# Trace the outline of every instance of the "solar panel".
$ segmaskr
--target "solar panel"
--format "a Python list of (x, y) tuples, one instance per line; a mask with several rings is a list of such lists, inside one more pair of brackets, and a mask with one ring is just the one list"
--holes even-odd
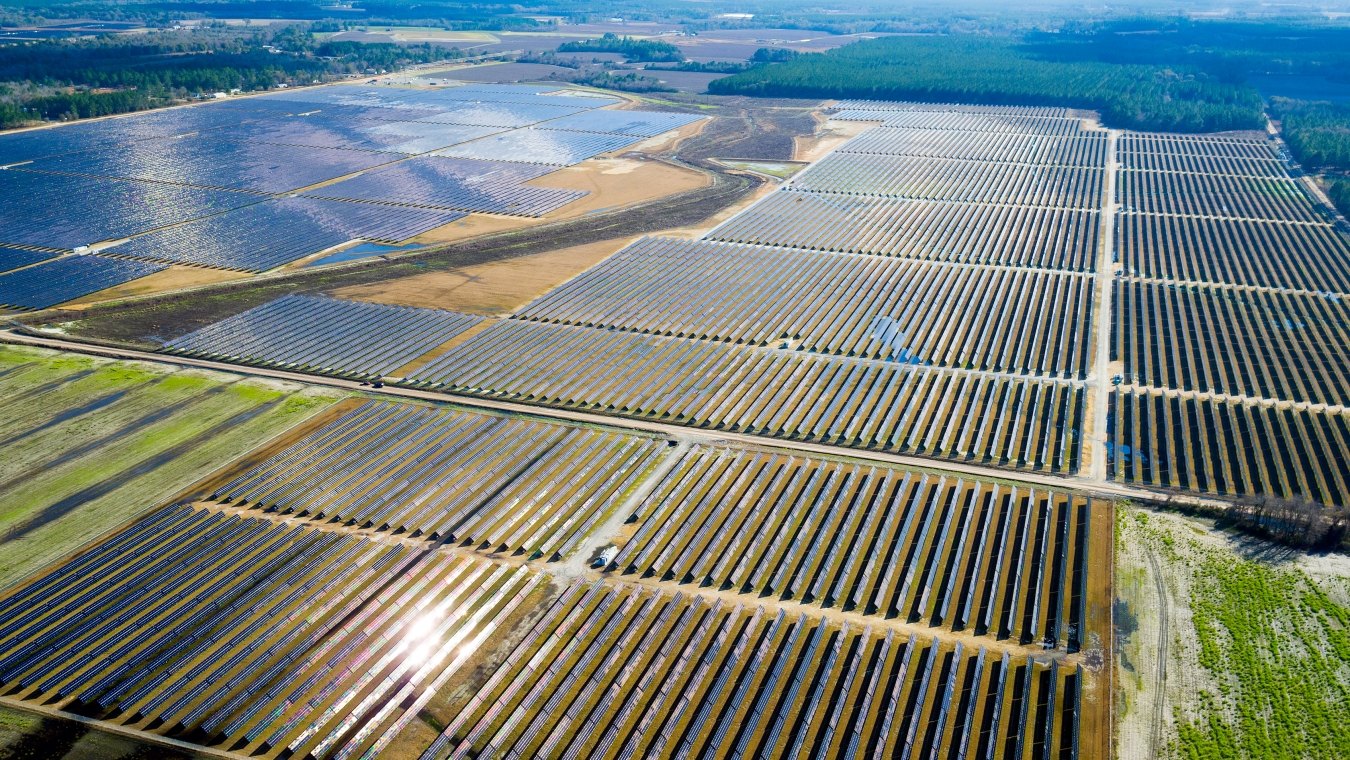
[(247, 123), (241, 126), (238, 135), (261, 142), (328, 148), (343, 148), (411, 154), (423, 153), (490, 135), (500, 131), (500, 127), (477, 126), (420, 122), (353, 119), (341, 114), (335, 115), (323, 111), (304, 116), (294, 116)]
[(651, 137), (686, 125), (704, 118), (694, 114), (605, 109), (579, 113), (550, 121), (545, 125), (546, 129), (633, 135)]
[(312, 191), (309, 196), (526, 216), (541, 216), (585, 195), (585, 191), (531, 187), (522, 183), (553, 171), (548, 167), (529, 164), (424, 156), (410, 159)]
[(0, 135), (0, 166), (49, 156), (119, 146), (144, 140), (238, 126), (240, 118), (238, 114), (221, 109), (200, 107), (182, 107), (10, 133)]
[(464, 217), (464, 212), (398, 207), (307, 198), (284, 198), (267, 201), (200, 220), (158, 230), (104, 251), (112, 255), (236, 270), (265, 271), (356, 239), (396, 243)]
[(9, 271), (51, 259), (57, 257), (58, 253), (34, 251), (7, 247), (0, 247), (0, 272)]
[(260, 142), (245, 134), (231, 133), (148, 140), (102, 150), (41, 159), (26, 167), (32, 170), (147, 180), (205, 187), (273, 193), (287, 192), (396, 160), (396, 156), (387, 153), (302, 146), (286, 146)]
[(641, 136), (564, 131), (548, 129), (527, 128), (499, 134), (438, 151), (436, 155), (561, 166), (572, 165), (598, 155), (627, 147), (641, 141)]
[(159, 183), (11, 170), (0, 171), (0, 228), (0, 239), (3, 243), (69, 250), (101, 241), (120, 238), (255, 203), (259, 197), (247, 194)]
[(364, 377), (381, 377), (391, 373), (482, 321), (483, 317), (447, 311), (352, 301), (341, 299), (292, 295), (279, 298), (164, 344), (171, 352), (247, 361), (256, 364), (292, 367)]
[(0, 275), (0, 306), (23, 309), (41, 309), (71, 300), (140, 278), (166, 268), (164, 264), (106, 258), (94, 255), (71, 255)]

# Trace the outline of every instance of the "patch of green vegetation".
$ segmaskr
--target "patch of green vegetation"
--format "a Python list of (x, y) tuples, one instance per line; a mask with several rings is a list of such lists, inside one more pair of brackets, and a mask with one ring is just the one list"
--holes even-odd
[(557, 50), (561, 53), (584, 52), (615, 53), (622, 55), (630, 62), (675, 62), (684, 60), (684, 56), (678, 47), (670, 43), (658, 40), (639, 39), (627, 36), (619, 36), (611, 32), (607, 32), (600, 37), (563, 43)]
[(745, 161), (725, 160), (721, 162), (729, 167), (771, 176), (783, 179), (789, 178), (800, 171), (805, 165), (787, 162), (755, 161)]
[(1135, 524), (1173, 567), (1184, 567), (1192, 579), (1188, 601), (1199, 651), (1198, 663), (1217, 685), (1217, 691), (1203, 689), (1173, 714), (1177, 735), (1171, 754), (1187, 760), (1231, 759), (1268, 760), (1350, 757), (1350, 607), (1327, 591), (1327, 581), (1296, 568), (1246, 558), (1227, 548), (1160, 524), (1152, 526), (1141, 511)]
[(258, 383), (241, 381), (232, 385), (227, 392), (238, 398), (258, 404), (272, 402), (285, 394), (276, 388)]
[[(21, 405), (23, 413), (5, 418), (0, 427), (12, 441), (0, 449), (0, 588), (175, 496), (194, 483), (342, 397), (340, 392), (287, 386), (189, 370), (175, 371), (156, 365), (103, 361), (94, 373), (27, 397)], [(36, 388), (72, 373), (50, 369), (69, 362), (69, 355), (42, 350), (0, 353), (0, 366), (31, 363), (22, 380), (26, 388)], [(105, 405), (95, 403), (113, 390), (121, 392)], [(0, 390), (8, 391), (12, 378), (0, 379)]]

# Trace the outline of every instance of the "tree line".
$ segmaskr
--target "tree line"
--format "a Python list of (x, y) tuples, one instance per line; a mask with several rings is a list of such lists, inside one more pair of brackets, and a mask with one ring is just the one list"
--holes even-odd
[(863, 41), (823, 53), (802, 55), (783, 63), (756, 68), (709, 84), (712, 93), (776, 97), (839, 98), (945, 101), (995, 105), (1061, 106), (1097, 110), (1111, 126), (1150, 130), (1193, 132), (1262, 128), (1264, 121), (1261, 98), (1253, 88), (1223, 81), (1199, 71), (1139, 64), (1113, 64), (1094, 61), (1056, 61), (1033, 57), (1017, 38), (945, 37), (892, 37)]
[(1311, 172), (1320, 173), (1329, 199), (1343, 215), (1350, 217), (1350, 104), (1305, 101), (1274, 97), (1270, 103), (1272, 115), (1281, 120), (1281, 133), (1295, 159)]
[(37, 120), (84, 118), (129, 112), (159, 106), (198, 94), (237, 89), (246, 91), (263, 90), (282, 84), (305, 84), (373, 70), (387, 70), (463, 56), (460, 50), (428, 44), (370, 44), (354, 42), (316, 42), (306, 27), (293, 27), (266, 34), (241, 34), (209, 30), (157, 34), (139, 37), (111, 37), (0, 46), (0, 82), (9, 82), (6, 95), (0, 97), (0, 127), (13, 127)]
[(678, 62), (684, 60), (684, 56), (678, 47), (667, 42), (656, 40), (637, 39), (627, 36), (618, 36), (610, 31), (598, 38), (566, 42), (559, 46), (558, 52), (563, 53), (585, 52), (602, 53), (614, 53), (622, 55), (630, 62)]

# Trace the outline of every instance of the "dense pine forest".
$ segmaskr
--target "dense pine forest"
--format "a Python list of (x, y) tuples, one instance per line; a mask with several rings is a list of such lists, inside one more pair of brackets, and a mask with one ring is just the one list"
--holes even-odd
[(1264, 123), (1260, 95), (1250, 87), (1226, 82), (1200, 71), (1145, 64), (1116, 64), (1089, 60), (1073, 61), (1038, 58), (1021, 42), (1013, 38), (943, 37), (888, 37), (856, 43), (827, 53), (800, 56), (788, 62), (757, 68), (710, 84), (712, 93), (782, 97), (908, 99), (996, 104), (1053, 105), (1099, 110), (1112, 127), (1191, 132), (1262, 128)]
[(1274, 98), (1271, 104), (1272, 115), (1281, 120), (1281, 131), (1294, 156), (1307, 170), (1321, 174), (1329, 197), (1342, 213), (1350, 217), (1350, 105)]

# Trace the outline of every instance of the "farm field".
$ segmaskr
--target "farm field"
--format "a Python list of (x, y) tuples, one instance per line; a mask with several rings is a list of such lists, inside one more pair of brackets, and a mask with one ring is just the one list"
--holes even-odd
[(0, 526), (0, 588), (163, 502), (226, 462), (305, 419), (335, 400), (332, 392), (189, 370), (172, 371), (160, 365), (126, 363), (5, 345), (0, 348), (0, 401), (7, 411), (0, 428)]

